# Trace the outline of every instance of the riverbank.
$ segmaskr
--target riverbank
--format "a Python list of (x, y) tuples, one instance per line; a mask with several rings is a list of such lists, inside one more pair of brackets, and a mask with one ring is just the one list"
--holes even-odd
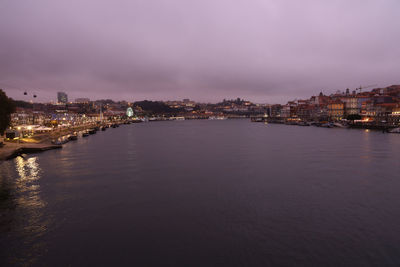
[(63, 147), (60, 145), (54, 145), (50, 143), (30, 144), (26, 144), (22, 143), (22, 144), (6, 142), (2, 148), (0, 148), (0, 161), (4, 160), (8, 160), (14, 158), (23, 154), (36, 153), (45, 151), (53, 149), (58, 149)]
[(62, 145), (53, 144), (53, 141), (61, 137), (76, 133), (77, 132), (85, 131), (98, 127), (104, 127), (106, 124), (90, 124), (88, 125), (83, 125), (61, 129), (48, 133), (42, 133), (31, 136), (32, 137), (22, 138), (17, 140), (7, 141), (3, 142), (3, 146), (0, 149), (0, 161), (7, 160), (14, 158), (23, 154), (36, 153), (54, 149), (58, 149), (62, 148)]
[(5, 141), (0, 149), (0, 161), (7, 160), (14, 158), (23, 154), (37, 153), (53, 149), (58, 149), (62, 148), (62, 145), (58, 145), (52, 144), (52, 140), (54, 140), (60, 137), (73, 133), (73, 132), (85, 130), (94, 125), (86, 125), (84, 126), (74, 127), (63, 129), (49, 133), (37, 134), (31, 137), (27, 138), (22, 138), (17, 141)]
[[(396, 124), (380, 122), (370, 121), (372, 122), (364, 121), (325, 121), (321, 122), (317, 121), (310, 121), (294, 119), (290, 119), (261, 117), (251, 117), (251, 122), (265, 123), (278, 124), (295, 125), (302, 126), (313, 126), (329, 128), (337, 127), (342, 128), (350, 128), (361, 129), (376, 130), (384, 132), (390, 132), (394, 129), (399, 128), (400, 125)], [(396, 130), (395, 133), (399, 133)]]

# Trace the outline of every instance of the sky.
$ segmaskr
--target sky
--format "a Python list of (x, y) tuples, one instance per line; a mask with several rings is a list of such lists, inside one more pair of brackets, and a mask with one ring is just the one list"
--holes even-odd
[(233, 0), (98, 0), (0, 0), (0, 86), (14, 99), (31, 100), (34, 93), (38, 96), (35, 100), (41, 102), (56, 100), (56, 91), (65, 91), (71, 100), (81, 97), (134, 101), (146, 99), (153, 100), (177, 100), (185, 98), (203, 102), (217, 102), (225, 98), (243, 98), (259, 103), (284, 103), (290, 100), (307, 98), (322, 91), (327, 94), (348, 88), (353, 89), (360, 86), (374, 85), (381, 87), (400, 83), (400, 1), (396, 0)]

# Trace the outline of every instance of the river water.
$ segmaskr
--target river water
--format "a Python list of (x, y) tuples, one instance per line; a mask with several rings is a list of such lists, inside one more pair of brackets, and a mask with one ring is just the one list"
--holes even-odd
[(33, 154), (0, 163), (0, 266), (400, 266), (400, 135), (361, 130), (335, 129), (252, 123), (246, 120), (227, 120), (223, 121), (188, 121), (160, 122), (126, 125), (68, 143), (62, 149)]

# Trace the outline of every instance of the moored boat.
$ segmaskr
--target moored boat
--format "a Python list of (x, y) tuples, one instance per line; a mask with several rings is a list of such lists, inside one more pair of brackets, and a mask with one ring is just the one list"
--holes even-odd
[(61, 145), (65, 144), (69, 142), (69, 137), (65, 136), (64, 136), (62, 137), (61, 137), (57, 139), (51, 141), (52, 144), (57, 145)]
[(211, 116), (207, 119), (212, 120), (225, 120), (228, 118), (224, 116)]
[(342, 128), (346, 128), (346, 126), (341, 123), (337, 122), (336, 122), (332, 124), (334, 125), (332, 126)]
[(325, 123), (320, 126), (322, 127), (329, 128), (333, 128), (334, 127), (332, 123)]
[(297, 125), (302, 126), (308, 126), (312, 125), (308, 122), (304, 121), (301, 121), (297, 123), (299, 124)]
[(68, 139), (70, 141), (74, 141), (78, 139), (78, 135), (75, 133), (70, 135), (69, 134)]
[(179, 116), (175, 117), (169, 117), (169, 120), (180, 121), (186, 120), (184, 119), (186, 118), (182, 116)]

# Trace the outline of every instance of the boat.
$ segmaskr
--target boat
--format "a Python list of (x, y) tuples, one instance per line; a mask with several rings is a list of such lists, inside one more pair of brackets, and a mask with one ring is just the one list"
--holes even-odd
[(305, 121), (302, 121), (298, 122), (298, 125), (301, 126), (310, 126), (310, 123), (309, 123)]
[(53, 140), (55, 139), (51, 140), (51, 143), (55, 145), (59, 145), (59, 140)]
[(89, 134), (87, 131), (85, 131), (82, 133), (82, 137), (86, 137), (90, 135)]
[(400, 127), (396, 128), (389, 130), (389, 133), (400, 133)]
[(224, 116), (211, 116), (207, 119), (212, 120), (225, 120), (228, 118)]
[(251, 117), (251, 122), (264, 122), (265, 121), (264, 117)]
[(346, 128), (346, 126), (340, 123), (336, 122), (332, 124), (334, 125), (332, 126), (342, 128)]
[(62, 137), (61, 137), (55, 140), (52, 140), (51, 143), (55, 145), (61, 145), (65, 144), (69, 142), (69, 137), (65, 136), (64, 136)]
[(291, 121), (286, 121), (285, 124), (288, 125), (298, 125), (298, 122), (297, 121), (293, 121), (289, 120)]
[(101, 127), (101, 131), (105, 131), (106, 130), (106, 126), (102, 126), (104, 127)]
[(60, 140), (53, 140), (50, 142), (54, 145), (61, 145), (62, 144)]
[(95, 134), (96, 132), (96, 130), (94, 129), (89, 129), (88, 132), (90, 134)]
[(69, 141), (73, 141), (78, 140), (78, 136), (75, 132), (74, 134), (68, 136), (68, 139)]
[(310, 123), (312, 126), (321, 127), (322, 123), (318, 122), (314, 122), (316, 121)]
[(179, 117), (169, 117), (169, 120), (181, 121), (185, 120), (185, 117), (181, 116), (177, 116)]
[(333, 124), (331, 123), (325, 123), (320, 126), (322, 127), (329, 128), (333, 128)]

